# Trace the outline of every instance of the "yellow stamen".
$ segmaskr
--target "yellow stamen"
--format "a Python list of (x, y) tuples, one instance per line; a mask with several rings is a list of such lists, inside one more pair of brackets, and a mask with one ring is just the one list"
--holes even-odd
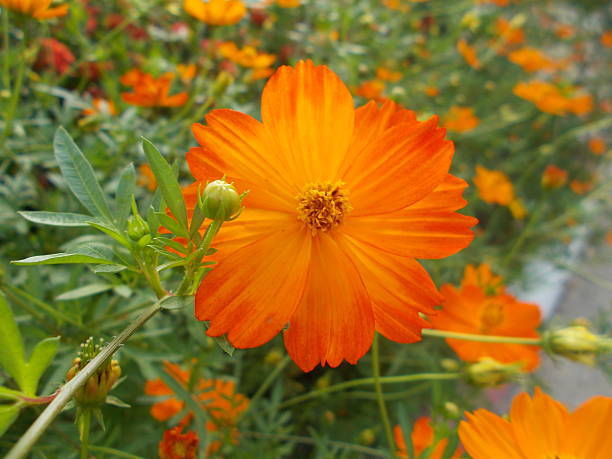
[(502, 323), (504, 319), (503, 305), (493, 302), (486, 304), (482, 312), (480, 317), (481, 327), (481, 332), (485, 334), (490, 333), (492, 329), (493, 329)]
[(345, 214), (352, 210), (345, 191), (343, 182), (339, 181), (335, 183), (327, 181), (307, 184), (302, 193), (296, 197), (298, 202), (297, 209), (298, 214), (297, 218), (306, 224), (310, 229), (313, 236), (319, 231), (326, 232), (331, 230), (343, 222)]

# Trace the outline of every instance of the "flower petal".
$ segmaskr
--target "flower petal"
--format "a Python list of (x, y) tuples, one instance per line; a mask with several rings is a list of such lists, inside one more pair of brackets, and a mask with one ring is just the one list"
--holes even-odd
[(428, 328), (431, 324), (421, 318), (418, 313), (435, 314), (433, 307), (441, 303), (442, 298), (425, 269), (414, 259), (393, 255), (379, 250), (371, 246), (347, 238), (343, 245), (355, 263), (371, 298), (375, 321), (376, 330), (389, 339), (397, 342), (408, 343), (419, 341), (421, 337), (420, 332), (422, 328)]
[(507, 421), (495, 414), (483, 409), (479, 409), (472, 413), (465, 413), (467, 421), (461, 421), (459, 427), (458, 431), (461, 442), (471, 457), (475, 459), (530, 459), (530, 457), (524, 456), (517, 447), (515, 439), (513, 437), (511, 424)]
[(575, 412), (570, 415), (570, 421), (569, 430), (562, 441), (564, 446), (561, 452), (566, 452), (577, 457), (583, 457), (591, 459), (606, 459), (612, 450), (612, 435), (610, 435), (610, 426), (612, 426), (612, 398), (600, 396), (596, 396), (582, 404)]
[[(437, 127), (438, 118), (434, 116), (427, 121), (416, 123), (402, 123), (384, 131), (376, 140), (369, 141), (367, 145), (351, 164), (342, 177), (350, 193), (349, 197), (354, 208), (353, 216), (384, 214), (404, 208), (422, 199), (430, 193), (443, 181), (449, 169), (454, 150), (453, 143), (444, 139), (445, 129)], [(357, 136), (362, 134), (356, 131)]]
[(203, 148), (199, 150), (193, 148), (188, 155), (188, 161), (192, 170), (196, 167), (193, 163), (197, 161), (208, 164), (208, 168), (225, 173), (229, 181), (233, 180), (251, 190), (253, 195), (252, 199), (259, 206), (293, 212), (297, 206), (294, 198), (301, 190), (302, 183), (297, 186), (287, 180), (286, 165), (281, 156), (275, 153), (277, 149), (271, 144), (267, 133), (262, 124), (250, 116), (231, 110), (221, 109), (213, 111), (206, 116), (207, 125), (193, 124), (194, 136)]
[(310, 256), (311, 236), (296, 224), (294, 228), (286, 227), (222, 257), (221, 261), (204, 279), (197, 292), (195, 302), (196, 317), (200, 320), (211, 322), (207, 333), (210, 337), (226, 334), (230, 343), (239, 348), (248, 348), (262, 345), (276, 335), (289, 321), (301, 299), (305, 284)]
[(325, 66), (316, 66), (310, 61), (300, 61), (294, 68), (286, 66), (280, 67), (268, 81), (262, 95), (261, 111), (263, 123), (275, 140), (279, 151), (286, 157), (292, 168), (292, 175), (301, 186), (310, 181), (338, 180), (337, 173), (351, 140), (354, 126), (354, 109), (353, 100), (350, 93), (338, 76)]
[(304, 371), (310, 371), (318, 364), (336, 367), (344, 360), (354, 364), (366, 353), (372, 343), (374, 331), (374, 317), (370, 300), (362, 280), (350, 257), (343, 251), (332, 235), (320, 234), (313, 240), (311, 261), (307, 287), (300, 304), (291, 319), (289, 328), (284, 333), (284, 341), (288, 352), (297, 365)]

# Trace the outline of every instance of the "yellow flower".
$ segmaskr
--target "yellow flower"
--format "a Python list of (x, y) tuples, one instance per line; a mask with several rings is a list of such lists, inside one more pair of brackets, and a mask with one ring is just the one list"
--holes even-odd
[(237, 23), (245, 16), (247, 11), (245, 5), (239, 0), (209, 0), (205, 2), (201, 0), (184, 0), (184, 8), (188, 14), (205, 23), (211, 25), (232, 25)]

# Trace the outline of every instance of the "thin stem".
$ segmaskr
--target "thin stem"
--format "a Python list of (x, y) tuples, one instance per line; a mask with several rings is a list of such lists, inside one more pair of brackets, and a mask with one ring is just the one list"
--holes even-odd
[(374, 384), (380, 415), (383, 425), (389, 451), (392, 457), (395, 457), (395, 444), (388, 414), (385, 403), (382, 387), (380, 373), (379, 344), (378, 335), (375, 331), (372, 347), (372, 369)]
[(3, 142), (12, 132), (13, 121), (18, 104), (22, 87), (23, 79), (25, 72), (26, 65), (25, 64), (25, 47), (26, 37), (24, 36), (21, 42), (17, 56), (17, 72), (14, 84), (12, 86), (11, 97), (9, 101), (9, 105), (4, 118), (4, 129), (0, 141)]
[(3, 53), (4, 53), (3, 66), (3, 83), (6, 90), (10, 91), (10, 77), (9, 73), (10, 61), (10, 55), (9, 51), (10, 47), (9, 42), (9, 12), (7, 8), (4, 8), (2, 12), (2, 27), (4, 48)]
[[(285, 408), (315, 398), (334, 392), (354, 387), (363, 386), (368, 386), (374, 384), (374, 378), (360, 378), (330, 386), (326, 388), (319, 389), (297, 397), (292, 398), (280, 404), (280, 408)], [(421, 373), (417, 374), (382, 377), (379, 380), (381, 384), (385, 384), (402, 383), (429, 380), (450, 380), (459, 378), (460, 373)]]
[(131, 324), (127, 327), (117, 336), (72, 379), (61, 388), (59, 393), (24, 434), (9, 452), (5, 459), (20, 459), (24, 458), (44, 432), (72, 398), (78, 389), (83, 386), (86, 382), (117, 350), (138, 329), (160, 310), (160, 300), (145, 311)]
[(260, 398), (274, 381), (291, 360), (290, 356), (286, 355), (280, 363), (276, 367), (267, 377), (258, 389), (255, 394), (251, 397), (249, 406), (252, 406), (254, 401)]
[(541, 338), (512, 337), (506, 336), (484, 335), (473, 334), (431, 329), (422, 329), (422, 335), (441, 338), (448, 338), (479, 342), (502, 343), (536, 345), (541, 345)]
[(79, 420), (80, 438), (81, 443), (80, 450), (80, 459), (87, 459), (89, 455), (89, 438), (91, 422), (91, 416), (92, 414), (90, 409), (86, 408), (81, 412), (81, 416)]
[(541, 198), (536, 208), (531, 215), (527, 223), (519, 235), (517, 239), (504, 259), (502, 263), (503, 266), (508, 266), (513, 259), (515, 255), (522, 246), (527, 238), (531, 233), (533, 227), (539, 218), (542, 212), (544, 205), (548, 198), (548, 193), (544, 193)]
[(109, 447), (98, 446), (90, 445), (89, 449), (92, 451), (96, 451), (108, 454), (112, 457), (120, 457), (130, 459), (144, 459), (143, 457), (129, 453)]

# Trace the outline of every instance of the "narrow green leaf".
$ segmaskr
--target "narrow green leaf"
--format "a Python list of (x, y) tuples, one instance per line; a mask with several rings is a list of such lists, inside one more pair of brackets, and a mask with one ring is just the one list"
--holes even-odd
[(19, 414), (20, 408), (16, 403), (11, 405), (0, 405), (0, 438), (15, 420)]
[(16, 381), (20, 388), (23, 388), (26, 366), (24, 358), (24, 347), (21, 335), (13, 316), (12, 312), (4, 296), (0, 293), (0, 364), (9, 375)]
[(183, 237), (188, 238), (189, 236), (179, 222), (173, 218), (161, 212), (156, 214), (156, 216), (161, 226), (165, 228), (175, 235)]
[(64, 301), (77, 299), (86, 297), (110, 290), (113, 286), (109, 284), (105, 283), (94, 283), (71, 290), (58, 295), (55, 299), (59, 301)]
[(120, 177), (115, 198), (115, 220), (117, 227), (123, 230), (127, 229), (127, 220), (130, 214), (131, 200), (135, 190), (136, 174), (133, 164), (131, 162), (123, 171)]
[(88, 225), (95, 228), (111, 237), (124, 246), (129, 247), (129, 243), (125, 237), (118, 231), (112, 226), (103, 224), (99, 222), (89, 221)]
[(11, 261), (12, 264), (19, 265), (40, 265), (63, 264), (86, 264), (90, 263), (101, 264), (116, 264), (114, 261), (82, 254), (60, 253), (55, 254), (43, 255), (29, 257), (21, 260)]
[(56, 132), (54, 139), (54, 151), (57, 162), (68, 185), (71, 190), (77, 198), (93, 215), (102, 217), (110, 223), (113, 219), (104, 194), (95, 176), (92, 166), (64, 128), (60, 127)]
[(42, 340), (36, 345), (26, 366), (26, 380), (22, 389), (27, 396), (35, 396), (39, 381), (43, 373), (48, 368), (56, 353), (59, 345), (60, 337), (51, 337)]
[(123, 265), (115, 264), (108, 264), (104, 265), (98, 265), (94, 266), (91, 268), (94, 273), (115, 273), (120, 272), (126, 269), (127, 269), (127, 267)]
[(176, 309), (191, 308), (194, 306), (194, 302), (195, 298), (194, 296), (170, 296), (161, 302), (160, 305), (162, 309), (172, 310)]
[(145, 154), (150, 164), (152, 170), (157, 180), (158, 186), (162, 193), (165, 201), (174, 216), (184, 229), (183, 233), (187, 233), (187, 214), (180, 186), (171, 167), (155, 146), (146, 138), (142, 138), (142, 146)]
[(19, 214), (29, 221), (36, 223), (54, 226), (71, 227), (89, 227), (88, 222), (92, 221), (93, 217), (83, 214), (54, 212), (36, 211), (20, 211)]
[(3, 386), (0, 386), (0, 400), (20, 400), (23, 393), (19, 391), (7, 388)]

